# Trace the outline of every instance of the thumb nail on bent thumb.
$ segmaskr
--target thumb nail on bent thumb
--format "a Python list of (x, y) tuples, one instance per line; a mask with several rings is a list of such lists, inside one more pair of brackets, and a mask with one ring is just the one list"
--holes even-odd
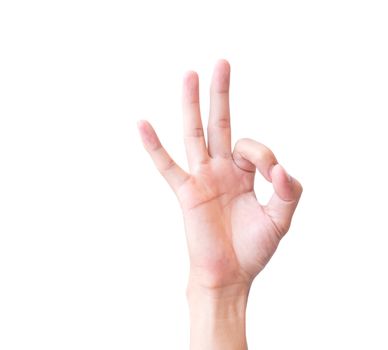
[(282, 165), (278, 164), (278, 165), (282, 170), (286, 176), (286, 178), (288, 182), (289, 183), (293, 182), (293, 178), (292, 177), (286, 170)]

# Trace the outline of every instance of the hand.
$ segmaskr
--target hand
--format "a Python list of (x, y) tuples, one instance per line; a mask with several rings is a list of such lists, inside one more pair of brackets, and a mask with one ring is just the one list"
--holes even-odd
[[(248, 139), (240, 139), (236, 144), (232, 153), (231, 142), (229, 99), (230, 65), (226, 60), (219, 60), (215, 66), (210, 91), (211, 100), (208, 128), (208, 143), (206, 144), (200, 115), (198, 74), (189, 71), (184, 77), (183, 90), (184, 139), (190, 173), (186, 172), (173, 161), (161, 144), (152, 126), (147, 121), (140, 121), (138, 125), (144, 146), (149, 153), (159, 171), (165, 178), (177, 196), (183, 212), (190, 259), (190, 270), (189, 289), (201, 289), (209, 292), (228, 293), (240, 290), (248, 290), (253, 279), (265, 266), (275, 251), (281, 239), (289, 228), (292, 216), (302, 192), (302, 187), (298, 181), (288, 175), (269, 148), (258, 142)], [(257, 200), (254, 191), (254, 178), (256, 169), (269, 181), (273, 183), (274, 193), (267, 205), (261, 205)]]
[[(229, 99), (230, 65), (226, 60), (220, 60), (215, 67), (210, 91), (211, 95), (207, 146), (205, 141), (200, 112), (198, 75), (194, 72), (188, 72), (184, 78), (183, 93), (184, 137), (190, 173), (186, 172), (173, 161), (161, 144), (152, 126), (147, 121), (140, 121), (138, 125), (145, 149), (149, 152), (157, 168), (167, 181), (177, 196), (183, 212), (190, 259), (190, 276), (187, 292), (190, 309), (191, 329), (190, 349), (195, 350), (247, 350), (245, 331), (245, 312), (250, 285), (255, 277), (265, 266), (275, 251), (281, 239), (289, 228), (293, 214), (302, 192), (302, 187), (298, 181), (287, 174), (283, 167), (279, 165), (273, 153), (266, 146), (249, 139), (242, 139), (237, 142), (232, 153), (231, 142)], [(274, 192), (268, 204), (263, 206), (257, 200), (254, 191), (254, 178), (256, 169), (269, 181), (273, 183)]]

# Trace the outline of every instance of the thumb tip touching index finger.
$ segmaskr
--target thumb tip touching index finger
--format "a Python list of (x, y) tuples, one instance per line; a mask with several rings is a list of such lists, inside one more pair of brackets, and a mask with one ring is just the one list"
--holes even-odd
[(273, 186), (276, 193), (282, 200), (287, 201), (297, 201), (302, 193), (302, 187), (298, 180), (289, 175), (282, 165), (277, 164), (271, 168), (271, 177)]

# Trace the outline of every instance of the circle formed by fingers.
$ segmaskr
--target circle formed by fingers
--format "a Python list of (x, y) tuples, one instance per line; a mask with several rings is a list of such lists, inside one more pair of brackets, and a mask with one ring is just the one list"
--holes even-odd
[(233, 158), (236, 165), (241, 169), (248, 172), (255, 172), (256, 169), (269, 181), (271, 182), (271, 170), (278, 162), (274, 154), (269, 148), (262, 144), (258, 142), (248, 138), (244, 138), (239, 140), (238, 140), (234, 148), (233, 154)]

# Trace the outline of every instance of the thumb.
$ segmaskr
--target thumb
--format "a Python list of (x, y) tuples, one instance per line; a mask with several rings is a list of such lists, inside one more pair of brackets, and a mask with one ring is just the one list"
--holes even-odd
[(271, 217), (282, 237), (289, 229), (293, 215), (303, 190), (302, 185), (294, 178), (290, 176), (280, 164), (276, 164), (271, 171), (271, 178), (274, 189), (274, 193), (265, 208), (267, 214)]

